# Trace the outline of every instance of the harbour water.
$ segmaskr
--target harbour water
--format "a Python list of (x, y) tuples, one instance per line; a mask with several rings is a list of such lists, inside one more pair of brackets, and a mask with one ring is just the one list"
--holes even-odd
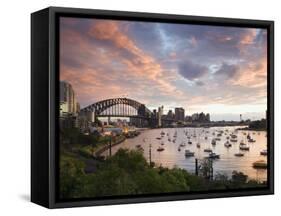
[[(190, 172), (195, 173), (195, 158), (202, 159), (210, 154), (203, 150), (209, 148), (215, 153), (220, 155), (220, 158), (213, 161), (214, 176), (218, 173), (228, 174), (229, 178), (234, 170), (244, 172), (250, 179), (254, 179), (259, 181), (263, 181), (267, 180), (267, 169), (257, 169), (253, 168), (253, 164), (255, 161), (262, 160), (267, 161), (267, 157), (260, 154), (260, 152), (267, 149), (267, 139), (265, 131), (258, 131), (236, 130), (239, 127), (213, 127), (211, 128), (175, 128), (149, 129), (142, 131), (140, 135), (136, 137), (127, 139), (122, 143), (113, 147), (112, 148), (112, 154), (115, 154), (119, 148), (136, 149), (139, 144), (143, 149), (143, 153), (146, 159), (149, 160), (149, 149), (151, 144), (151, 153), (152, 161), (161, 166), (171, 168), (176, 166), (185, 169)], [(239, 147), (241, 140), (249, 147), (249, 151), (242, 151)], [(187, 149), (194, 153), (194, 157), (185, 157), (185, 151)], [(237, 136), (237, 142), (232, 142), (227, 138), (232, 134)], [(247, 135), (249, 134), (256, 142), (248, 142)], [(219, 138), (220, 140), (216, 141), (216, 145), (212, 145), (211, 142), (213, 138)], [(228, 139), (232, 146), (227, 148), (224, 144), (227, 142)], [(241, 157), (234, 156), (235, 154), (240, 152), (245, 155)], [(164, 147), (164, 151), (156, 151), (160, 147)], [(186, 145), (179, 150), (179, 147), (182, 143)], [(188, 136), (193, 144), (188, 144)], [(102, 154), (106, 156), (110, 153), (106, 151)], [(200, 148), (196, 145), (200, 142)], [(161, 136), (161, 131), (163, 135)]]

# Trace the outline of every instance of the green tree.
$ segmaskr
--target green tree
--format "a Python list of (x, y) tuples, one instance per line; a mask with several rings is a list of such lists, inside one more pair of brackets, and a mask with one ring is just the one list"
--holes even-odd
[(62, 157), (60, 162), (60, 166), (59, 170), (60, 176), (59, 180), (60, 182), (60, 194), (61, 198), (72, 198), (78, 196), (82, 192), (83, 188), (83, 180), (85, 177), (84, 168), (84, 164), (80, 161), (72, 158), (66, 157)]

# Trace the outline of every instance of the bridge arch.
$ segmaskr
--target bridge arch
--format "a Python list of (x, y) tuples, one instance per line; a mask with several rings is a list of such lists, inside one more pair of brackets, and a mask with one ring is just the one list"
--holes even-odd
[[(151, 117), (152, 113), (145, 105), (135, 100), (134, 100), (127, 98), (114, 98), (112, 99), (108, 99), (96, 102), (82, 109), (81, 110), (82, 113), (86, 113), (90, 112), (95, 113), (96, 116), (121, 116), (128, 117), (132, 116), (144, 118), (148, 118)], [(123, 109), (123, 113), (122, 114), (118, 113), (114, 109), (110, 112), (104, 115), (104, 111), (115, 106), (120, 106), (121, 110)], [(132, 113), (131, 109), (126, 109), (126, 107), (132, 107), (137, 111), (136, 113)]]

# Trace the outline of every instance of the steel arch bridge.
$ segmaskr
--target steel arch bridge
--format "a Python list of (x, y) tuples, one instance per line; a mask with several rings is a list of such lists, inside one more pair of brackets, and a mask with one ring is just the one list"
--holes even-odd
[(112, 99), (108, 99), (97, 102), (90, 105), (80, 110), (80, 112), (85, 113), (94, 113), (96, 116), (101, 117), (133, 117), (149, 119), (152, 115), (152, 112), (143, 104), (137, 101), (127, 98), (114, 98)]

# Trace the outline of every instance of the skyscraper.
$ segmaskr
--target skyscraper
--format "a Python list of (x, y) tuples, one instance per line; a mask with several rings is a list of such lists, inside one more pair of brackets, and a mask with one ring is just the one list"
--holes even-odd
[(205, 117), (206, 121), (206, 122), (210, 122), (210, 114), (208, 112), (206, 115), (206, 119)]
[(172, 110), (169, 110), (167, 114), (167, 118), (169, 119), (173, 119), (174, 118), (174, 114), (173, 114)]
[(66, 113), (73, 113), (71, 114), (77, 113), (77, 105), (75, 93), (71, 85), (71, 84), (68, 83), (64, 81), (61, 81), (60, 84), (60, 104), (64, 107), (61, 107), (61, 110)]
[(175, 120), (178, 121), (184, 121), (185, 115), (185, 110), (181, 107), (177, 108), (175, 108)]
[(158, 127), (161, 127), (162, 125), (162, 119), (163, 111), (164, 107), (162, 106), (160, 107), (158, 107)]

